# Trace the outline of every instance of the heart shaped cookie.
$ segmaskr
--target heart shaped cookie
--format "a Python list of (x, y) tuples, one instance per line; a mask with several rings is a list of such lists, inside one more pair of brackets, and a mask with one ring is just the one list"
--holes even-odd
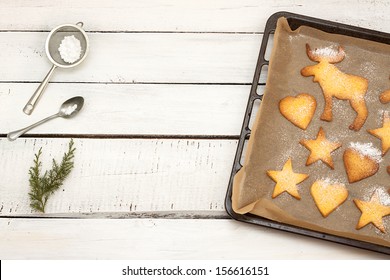
[(311, 121), (316, 109), (317, 104), (316, 103), (316, 99), (312, 96), (306, 93), (302, 93), (295, 96), (288, 96), (279, 101), (279, 109), (281, 113), (285, 118), (298, 127), (304, 130), (307, 128)]
[(379, 163), (381, 160), (381, 153), (379, 150), (372, 146), (372, 143), (361, 144), (359, 143), (351, 143), (351, 146), (345, 150), (343, 157), (345, 167), (349, 182), (353, 183), (374, 175), (379, 169)]
[(326, 217), (332, 212), (346, 200), (348, 196), (348, 191), (344, 185), (339, 183), (332, 183), (325, 180), (319, 180), (314, 182), (311, 188), (311, 194), (315, 202), (317, 207), (323, 216)]

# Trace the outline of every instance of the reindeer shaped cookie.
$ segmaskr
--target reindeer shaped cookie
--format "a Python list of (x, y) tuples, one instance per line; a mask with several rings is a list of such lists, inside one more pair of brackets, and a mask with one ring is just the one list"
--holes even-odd
[(345, 55), (343, 48), (339, 46), (338, 51), (330, 49), (321, 49), (312, 51), (309, 45), (306, 43), (306, 52), (311, 61), (318, 62), (318, 64), (305, 67), (301, 70), (301, 74), (306, 77), (310, 76), (314, 76), (313, 81), (318, 82), (323, 92), (325, 100), (325, 107), (322, 115), (321, 116), (321, 120), (328, 121), (332, 121), (332, 96), (342, 100), (349, 100), (351, 106), (357, 115), (353, 122), (349, 127), (352, 130), (359, 131), (367, 119), (368, 113), (365, 101), (365, 96), (368, 86), (368, 80), (362, 77), (344, 73), (332, 64), (340, 62), (344, 59)]

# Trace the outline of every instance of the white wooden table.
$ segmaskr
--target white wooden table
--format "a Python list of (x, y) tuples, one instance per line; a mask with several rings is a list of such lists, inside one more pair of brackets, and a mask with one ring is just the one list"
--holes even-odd
[[(199, 0), (155, 0), (81, 1), (80, 0), (0, 1), (0, 216), (0, 259), (280, 259), (383, 259), (389, 256), (270, 229), (244, 224), (230, 219), (224, 210), (224, 199), (264, 27), (268, 17), (275, 12), (283, 10), (378, 30), (390, 33), (390, 7), (388, 1), (319, 1)], [(34, 113), (29, 117), (22, 112), (23, 107), (50, 67), (44, 51), (44, 44), (49, 31), (57, 25), (82, 21), (90, 39), (90, 53), (83, 64), (71, 70), (58, 70)], [(44, 169), (49, 167), (52, 156), (60, 159), (72, 136), (77, 149), (74, 169), (62, 188), (50, 198), (45, 215), (30, 210), (28, 194), (28, 170), (38, 149), (43, 146)], [(25, 126), (55, 112), (63, 101), (78, 94), (86, 99), (84, 110), (73, 120), (58, 119), (40, 127), (14, 142), (9, 142), (5, 137), (8, 132)]]

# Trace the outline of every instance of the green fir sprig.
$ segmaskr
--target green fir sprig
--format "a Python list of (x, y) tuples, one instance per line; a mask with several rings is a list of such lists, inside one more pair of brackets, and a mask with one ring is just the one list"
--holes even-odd
[(64, 181), (70, 173), (74, 166), (74, 153), (75, 151), (73, 139), (71, 139), (68, 146), (68, 151), (64, 155), (60, 164), (58, 164), (54, 158), (52, 161), (52, 169), (46, 172), (41, 176), (41, 171), (42, 163), (40, 158), (42, 154), (42, 148), (40, 148), (33, 161), (33, 166), (29, 170), (29, 177), (30, 190), (29, 194), (30, 200), (30, 206), (34, 209), (40, 212), (44, 213), (46, 204), (50, 196), (51, 195), (62, 186)]

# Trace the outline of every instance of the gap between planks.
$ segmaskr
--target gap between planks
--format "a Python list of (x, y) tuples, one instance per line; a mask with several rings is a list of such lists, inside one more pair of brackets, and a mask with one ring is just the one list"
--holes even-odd
[[(230, 31), (232, 32), (226, 31), (151, 31), (145, 30), (147, 31), (142, 31), (120, 30), (119, 31), (113, 30), (108, 30), (100, 31), (84, 29), (85, 33), (98, 34), (137, 34), (141, 33), (150, 34), (210, 34), (245, 35), (262, 35), (265, 33), (263, 32), (249, 32), (241, 31), (243, 32), (237, 31), (238, 32)], [(48, 33), (52, 30), (0, 30), (0, 33), (26, 33), (31, 32), (44, 33)]]
[[(252, 83), (248, 83), (232, 82), (231, 83), (223, 82), (219, 83), (215, 82), (161, 82), (142, 82), (133, 81), (129, 82), (123, 81), (117, 81), (109, 82), (101, 81), (103, 82), (97, 81), (50, 81), (50, 84), (80, 84), (105, 85), (110, 84), (117, 85), (179, 85), (206, 86), (210, 85), (211, 86), (240, 86), (244, 85), (245, 86), (252, 85)], [(8, 81), (0, 81), (0, 84), (35, 84), (43, 82), (41, 81), (22, 81), (10, 80)], [(258, 83), (258, 86), (265, 86), (265, 82), (261, 83)]]
[(214, 219), (231, 219), (229, 215), (224, 211), (162, 211), (156, 212), (149, 211), (145, 212), (130, 212), (126, 213), (122, 212), (104, 212), (82, 213), (61, 213), (39, 214), (5, 215), (0, 216), (0, 219), (10, 218), (15, 219), (83, 219), (195, 219), (199, 220)]
[[(191, 140), (238, 140), (240, 135), (159, 135), (135, 134), (27, 134), (20, 137), (18, 139), (29, 138), (65, 138), (86, 139), (84, 138), (93, 139), (175, 139), (182, 140), (180, 139)], [(0, 138), (5, 138), (8, 136), (5, 134), (0, 134)]]

